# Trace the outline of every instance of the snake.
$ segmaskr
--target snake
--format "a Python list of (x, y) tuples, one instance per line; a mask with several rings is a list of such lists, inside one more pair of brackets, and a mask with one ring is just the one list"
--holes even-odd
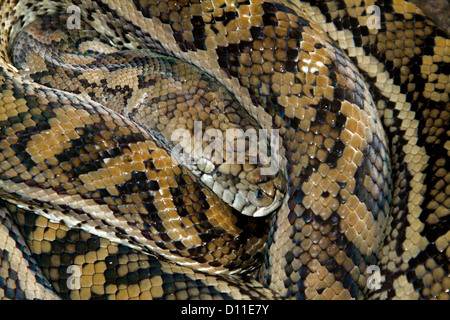
[(449, 300), (449, 187), (450, 41), (446, 32), (411, 2), (400, 0), (307, 0), (185, 0), (181, 1), (123, 0), (0, 0), (0, 299), (120, 299), (437, 299)]

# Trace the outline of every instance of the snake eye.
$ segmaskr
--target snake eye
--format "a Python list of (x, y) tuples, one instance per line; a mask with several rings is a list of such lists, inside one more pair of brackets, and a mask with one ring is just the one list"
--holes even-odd
[(259, 187), (255, 189), (250, 191), (249, 190), (248, 199), (254, 206), (259, 207), (264, 207), (268, 206), (273, 202), (273, 198), (269, 196)]
[(255, 195), (256, 199), (261, 199), (264, 195), (261, 189), (258, 188), (258, 191), (257, 189)]

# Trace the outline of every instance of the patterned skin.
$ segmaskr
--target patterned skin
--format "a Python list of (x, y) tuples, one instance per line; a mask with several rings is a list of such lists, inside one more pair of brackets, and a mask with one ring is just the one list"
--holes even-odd
[[(447, 170), (448, 86), (449, 39), (413, 5), (404, 1), (370, 3), (336, 2), (246, 1), (236, 2), (114, 1), (103, 2), (35, 1), (3, 2), (1, 9), (1, 125), (0, 195), (2, 199), (1, 268), (31, 275), (37, 280), (26, 283), (7, 274), (2, 298), (48, 298), (55, 294), (65, 298), (271, 298), (280, 297), (303, 299), (331, 298), (448, 298), (448, 205)], [(91, 87), (81, 84), (89, 72), (53, 73), (46, 62), (32, 55), (26, 61), (55, 83), (73, 82), (71, 93), (31, 82), (14, 68), (8, 54), (23, 27), (42, 15), (62, 15), (74, 3), (84, 23), (108, 40), (115, 50), (150, 49), (195, 65), (227, 90), (261, 128), (278, 129), (282, 143), (280, 151), (287, 177), (287, 192), (282, 205), (266, 218), (246, 217), (230, 207), (218, 195), (197, 181), (187, 169), (175, 162), (140, 122), (135, 123), (101, 104), (81, 95)], [(75, 265), (81, 270), (81, 288), (67, 286), (67, 267)], [(369, 267), (381, 270), (380, 289), (367, 285)], [(21, 269), (12, 263), (11, 252), (23, 258)], [(245, 283), (251, 271), (260, 282)], [(118, 96), (126, 88), (119, 83)], [(45, 45), (49, 38), (36, 38)], [(370, 12), (378, 9), (378, 16), (370, 16)], [(103, 53), (112, 58), (117, 53)]]

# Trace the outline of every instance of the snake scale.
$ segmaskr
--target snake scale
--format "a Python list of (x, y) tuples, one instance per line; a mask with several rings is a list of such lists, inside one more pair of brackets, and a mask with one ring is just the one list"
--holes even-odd
[[(0, 299), (449, 299), (449, 151), (450, 39), (412, 3), (400, 0), (279, 1), (275, 0), (187, 0), (177, 1), (128, 0), (0, 0)], [(229, 128), (271, 132), (257, 144), (275, 150), (269, 158), (275, 161), (275, 172), (261, 174), (268, 165), (252, 162), (250, 140), (236, 156), (243, 155), (243, 164), (218, 163), (211, 157), (201, 158), (192, 166), (170, 156), (176, 144), (168, 138), (179, 128), (192, 133), (197, 122), (203, 125), (200, 134), (227, 132)]]

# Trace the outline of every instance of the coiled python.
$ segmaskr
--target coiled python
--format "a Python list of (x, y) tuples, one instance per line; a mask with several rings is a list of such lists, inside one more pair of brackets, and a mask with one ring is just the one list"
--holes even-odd
[[(0, 1), (0, 151), (0, 297), (7, 299), (266, 299), (285, 298), (308, 299), (449, 299), (449, 176), (447, 171), (450, 146), (448, 142), (450, 42), (445, 34), (414, 5), (404, 1), (145, 1), (31, 1)], [(197, 133), (228, 133), (227, 128), (271, 132), (257, 143), (275, 152), (267, 153), (271, 172), (262, 174), (268, 163), (253, 162), (250, 140), (235, 154), (243, 163), (221, 163), (211, 156), (196, 158), (192, 166), (170, 155), (177, 144), (169, 139), (177, 127), (195, 135), (195, 121), (204, 125)], [(213, 139), (200, 144), (207, 149)]]

